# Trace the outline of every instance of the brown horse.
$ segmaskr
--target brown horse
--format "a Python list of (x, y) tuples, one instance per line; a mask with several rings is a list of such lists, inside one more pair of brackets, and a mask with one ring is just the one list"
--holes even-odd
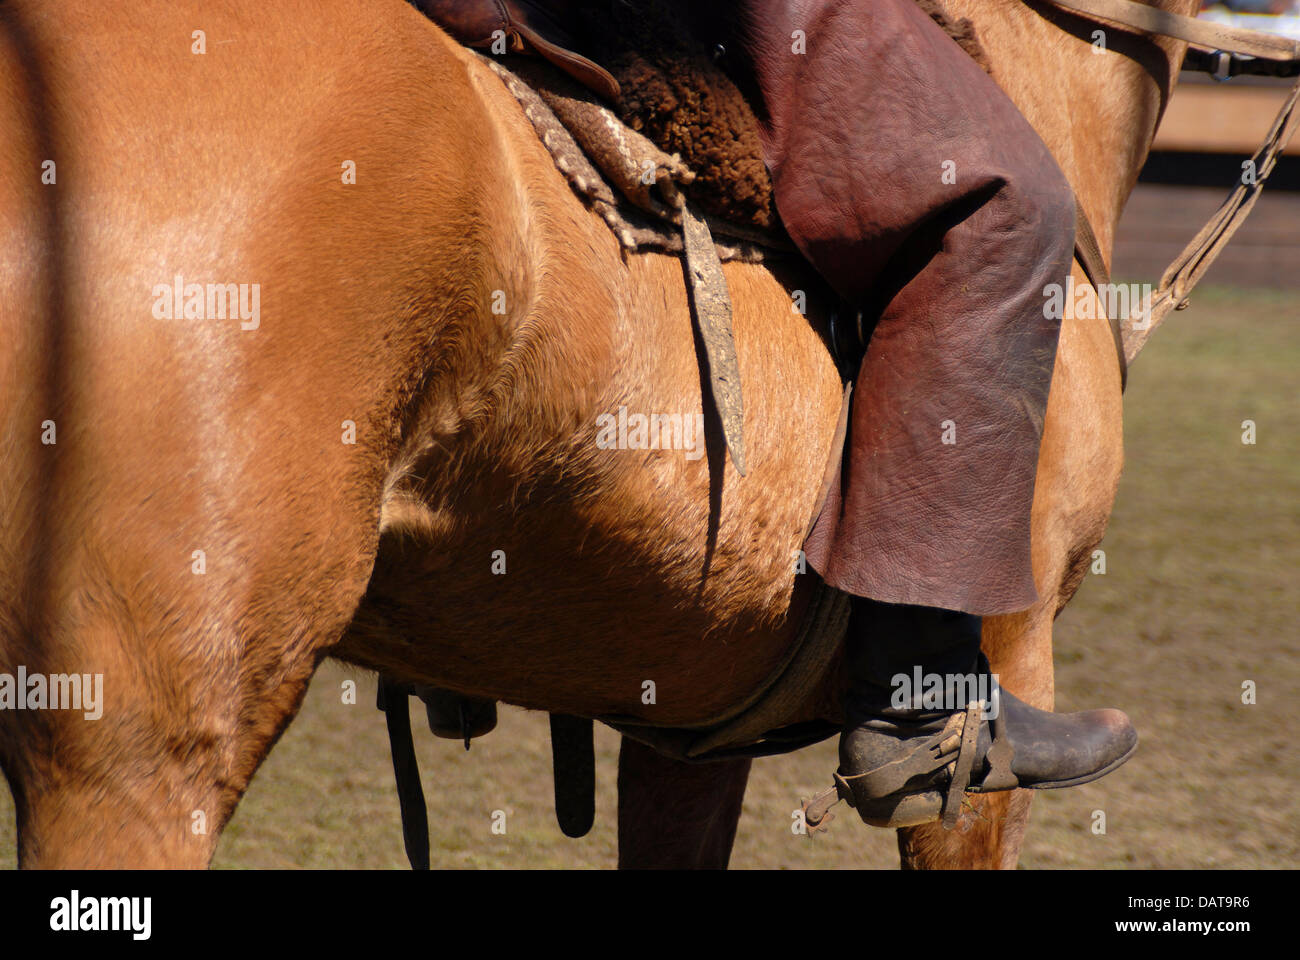
[[(748, 477), (738, 477), (712, 434), (706, 449), (610, 450), (597, 442), (601, 414), (693, 415), (702, 408), (700, 376), (680, 261), (663, 255), (624, 256), (608, 230), (570, 191), (498, 78), (404, 3), (221, 2), (195, 15), (168, 5), (99, 6), (51, 0), (0, 7), (0, 372), (0, 504), (0, 670), (104, 676), (103, 718), (68, 710), (0, 710), (0, 761), (14, 795), (22, 866), (203, 866), (256, 769), (297, 710), (317, 663), (331, 655), (407, 680), (555, 712), (698, 724), (743, 699), (781, 659), (807, 596), (792, 559), (814, 509), (840, 405), (840, 383), (822, 341), (790, 301), (807, 273), (727, 265), (745, 393)], [(1106, 248), (1154, 132), (1183, 50), (1111, 33), (1108, 55), (1093, 54), (1090, 23), (1013, 0), (950, 3), (978, 23), (998, 79), (1054, 149)], [(1051, 627), (1106, 525), (1121, 466), (1121, 402), (1115, 350), (1106, 324), (1072, 319), (1064, 326), (1040, 459), (1033, 519), (1037, 607), (985, 621), (984, 649), (1009, 688), (1038, 707), (1052, 704)], [(623, 864), (725, 865), (749, 764), (687, 767), (626, 743), (620, 767)], [(964, 834), (925, 827), (902, 832), (903, 861), (910, 866), (1013, 865), (1030, 801), (1020, 792), (977, 800), (981, 818)], [(840, 677), (832, 670), (791, 720), (836, 717)], [(1162, 0), (1187, 14), (1197, 0)]]

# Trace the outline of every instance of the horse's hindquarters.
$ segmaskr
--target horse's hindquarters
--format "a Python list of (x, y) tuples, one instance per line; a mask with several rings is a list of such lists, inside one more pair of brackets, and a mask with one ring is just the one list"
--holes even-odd
[(447, 265), (439, 258), (477, 216), (474, 178), (440, 179), (428, 174), (483, 132), (467, 113), (472, 94), (465, 71), (426, 21), (404, 4), (233, 3), (209, 10), (200, 19), (166, 6), (6, 3), (0, 20), (0, 332), (11, 347), (0, 356), (0, 673), (87, 678), (80, 710), (33, 700), (25, 710), (0, 710), (0, 760), (16, 794), (23, 865), (203, 865), (253, 771), (294, 712), (323, 649), (337, 640), (360, 599), (373, 563), (383, 488), (408, 398), (427, 370), (440, 319), (429, 301)]

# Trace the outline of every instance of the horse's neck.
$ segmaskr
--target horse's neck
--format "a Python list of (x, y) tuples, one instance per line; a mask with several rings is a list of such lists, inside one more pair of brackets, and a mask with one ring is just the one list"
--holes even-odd
[[(1027, 3), (1022, 0), (942, 0), (950, 14), (971, 19), (993, 65), (994, 77), (1034, 126), (1058, 160), (1093, 225), (1109, 261), (1116, 224), (1145, 160), (1177, 73), (1186, 46), (1173, 41), (1139, 38), (1115, 29), (1103, 30), (1104, 53), (1096, 37), (1102, 26), (1064, 13), (1048, 2)], [(1152, 5), (1194, 16), (1200, 0), (1152, 0)]]

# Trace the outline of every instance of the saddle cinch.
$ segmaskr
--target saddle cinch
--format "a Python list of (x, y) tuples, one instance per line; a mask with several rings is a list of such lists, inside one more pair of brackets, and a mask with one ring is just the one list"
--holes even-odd
[[(610, 71), (579, 52), (573, 34), (566, 28), (583, 5), (572, 0), (412, 0), (413, 4), (462, 44), (490, 52), (489, 62), (516, 95), (563, 170), (593, 160), (595, 187), (570, 171), (569, 182), (602, 215), (626, 249), (684, 253), (694, 285), (692, 299), (711, 371), (734, 369), (734, 384), (740, 384), (730, 337), (730, 307), (719, 263), (733, 258), (751, 261), (800, 256), (781, 230), (759, 144), (756, 120), (738, 92), (696, 56), (696, 65), (711, 72), (716, 98), (725, 102), (707, 122), (730, 124), (731, 157), (693, 156), (685, 163), (672, 148), (672, 115), (622, 117), (633, 128), (620, 130), (619, 146), (640, 142), (642, 153), (630, 164), (627, 157), (604, 157), (610, 146), (585, 138), (584, 131), (608, 130), (607, 116), (592, 114), (591, 92), (611, 105), (619, 103), (623, 87)], [(840, 646), (847, 625), (848, 597), (821, 584), (786, 664), (743, 709), (700, 730), (645, 729), (633, 721), (602, 718), (616, 729), (679, 758), (697, 760), (738, 755), (729, 745), (747, 738), (759, 742), (743, 755), (787, 752), (834, 735), (839, 728), (828, 724), (781, 730), (771, 723)], [(428, 869), (427, 816), (410, 729), (409, 698), (417, 695), (425, 704), (429, 727), (434, 736), (470, 743), (496, 727), (495, 702), (380, 677), (377, 707), (385, 712), (401, 809), (406, 852), (414, 869)], [(557, 819), (567, 837), (584, 837), (594, 822), (594, 736), (592, 719), (552, 714), (550, 718)], [(861, 323), (840, 323), (845, 306), (829, 309), (828, 346), (847, 385), (863, 342)], [(736, 467), (744, 473), (739, 394), (727, 395), (716, 381), (713, 396)], [(648, 162), (659, 169), (649, 191), (639, 177), (625, 178), (625, 170), (642, 171)], [(702, 212), (697, 216), (678, 194), (677, 184), (689, 184)], [(559, 70), (578, 86), (530, 67), (542, 61)], [(848, 423), (842, 414), (831, 463), (836, 462)], [(572, 156), (553, 145), (574, 135)], [(834, 295), (823, 284), (820, 294), (833, 303)], [(498, 66), (505, 54), (514, 73)], [(623, 196), (608, 193), (608, 180)], [(651, 135), (649, 140), (632, 131), (639, 128)]]

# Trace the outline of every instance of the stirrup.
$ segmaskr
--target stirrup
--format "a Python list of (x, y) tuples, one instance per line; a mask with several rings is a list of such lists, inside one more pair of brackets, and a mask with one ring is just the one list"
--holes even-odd
[[(841, 799), (854, 808), (868, 825), (891, 828), (913, 826), (941, 820), (945, 829), (955, 829), (966, 791), (987, 792), (1013, 789), (1020, 784), (1010, 768), (1015, 751), (1008, 738), (1001, 709), (991, 722), (992, 743), (986, 755), (990, 769), (978, 785), (971, 786), (985, 701), (968, 702), (966, 710), (953, 713), (941, 730), (900, 761), (893, 761), (874, 770), (847, 777), (834, 773), (834, 785), (801, 805), (810, 835), (823, 830), (830, 817), (830, 808)], [(914, 777), (934, 773), (946, 767), (950, 778), (946, 793), (937, 789), (905, 790), (902, 786)], [(854, 801), (854, 781), (881, 793), (878, 797)]]

